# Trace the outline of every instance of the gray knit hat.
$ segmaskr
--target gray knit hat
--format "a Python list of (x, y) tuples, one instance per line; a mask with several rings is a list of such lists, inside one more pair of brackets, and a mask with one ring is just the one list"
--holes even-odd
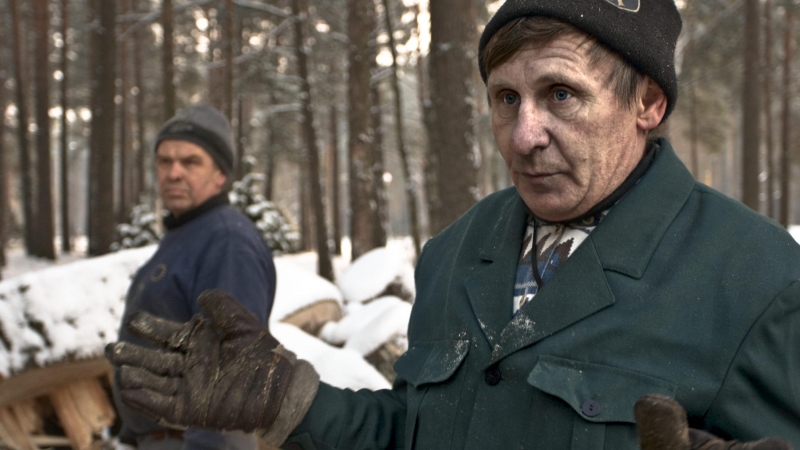
[[(506, 24), (518, 18), (528, 16), (541, 16), (550, 17), (572, 25), (592, 36), (605, 46), (619, 54), (636, 69), (652, 78), (664, 91), (668, 102), (664, 121), (674, 108), (679, 94), (674, 62), (675, 46), (682, 27), (681, 18), (673, 0), (507, 0), (500, 8), (484, 29), (479, 43), (479, 61), (482, 61), (485, 47), (494, 34)], [(485, 83), (489, 77), (481, 63), (480, 72)]]
[(230, 125), (225, 116), (214, 108), (206, 105), (193, 105), (180, 111), (162, 127), (157, 136), (155, 144), (155, 151), (161, 141), (171, 139), (189, 141), (201, 147), (210, 155), (225, 174), (230, 174), (233, 168), (233, 146)]

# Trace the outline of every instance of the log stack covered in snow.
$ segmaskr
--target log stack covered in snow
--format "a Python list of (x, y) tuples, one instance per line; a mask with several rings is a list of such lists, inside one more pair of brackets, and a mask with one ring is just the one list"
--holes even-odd
[[(0, 283), (0, 448), (35, 449), (39, 447), (68, 446), (77, 449), (89, 449), (114, 422), (115, 412), (108, 393), (110, 366), (102, 355), (105, 344), (116, 340), (118, 327), (124, 308), (124, 294), (136, 269), (152, 254), (154, 248), (150, 247), (83, 261), (30, 273)], [(57, 422), (61, 430), (46, 429), (45, 422)], [(55, 420), (44, 421), (52, 416)]]
[[(57, 446), (70, 446), (75, 449), (90, 449), (111, 438), (109, 431), (116, 418), (109, 392), (111, 368), (102, 355), (105, 345), (117, 339), (119, 325), (124, 309), (124, 295), (135, 272), (156, 250), (152, 247), (128, 250), (29, 273), (0, 282), (0, 448), (29, 449)], [(346, 269), (334, 284), (316, 275), (302, 254), (276, 257), (277, 284), (275, 300), (270, 318), (271, 332), (284, 346), (312, 364), (326, 383), (342, 388), (375, 390), (388, 388), (395, 375), (392, 369), (394, 362), (407, 348), (406, 330), (414, 297), (413, 268), (403, 253), (381, 248), (365, 254)]]

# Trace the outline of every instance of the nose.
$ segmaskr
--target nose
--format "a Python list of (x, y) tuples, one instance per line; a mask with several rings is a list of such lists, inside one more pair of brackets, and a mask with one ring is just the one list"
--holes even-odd
[(512, 150), (516, 153), (522, 155), (527, 155), (537, 150), (541, 150), (545, 148), (549, 145), (550, 137), (547, 127), (547, 113), (536, 105), (534, 102), (524, 102), (520, 106), (512, 131), (511, 142)]
[(176, 180), (181, 179), (184, 173), (183, 169), (180, 163), (176, 161), (171, 164), (167, 173), (168, 180)]

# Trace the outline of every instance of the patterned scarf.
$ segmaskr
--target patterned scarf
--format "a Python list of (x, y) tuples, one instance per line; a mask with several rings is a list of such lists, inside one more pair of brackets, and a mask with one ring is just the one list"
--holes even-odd
[(606, 215), (610, 209), (606, 209), (573, 222), (563, 223), (550, 223), (537, 218), (532, 218), (527, 225), (517, 269), (513, 300), (513, 314), (517, 313), (521, 307), (535, 296), (539, 287), (533, 272), (532, 259), (534, 234), (536, 238), (536, 262), (540, 277), (543, 283), (547, 282), (557, 270), (594, 229)]

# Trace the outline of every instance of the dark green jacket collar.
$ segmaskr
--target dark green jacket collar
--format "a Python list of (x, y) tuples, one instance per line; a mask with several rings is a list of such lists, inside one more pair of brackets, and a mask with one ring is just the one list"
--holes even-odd
[(504, 212), (488, 232), (478, 253), (483, 261), (493, 263), (467, 283), (474, 311), (479, 319), (486, 322), (485, 333), (493, 348), (492, 362), (496, 362), (511, 353), (536, 342), (614, 303), (614, 296), (606, 282), (604, 270), (611, 270), (635, 278), (641, 277), (664, 234), (687, 200), (694, 186), (694, 179), (676, 155), (667, 139), (659, 139), (660, 148), (650, 168), (637, 184), (612, 209), (603, 221), (538, 293), (535, 301), (526, 304), (509, 323), (509, 314), (497, 312), (497, 305), (489, 305), (480, 299), (488, 298), (490, 292), (508, 292), (512, 290), (499, 286), (496, 280), (510, 280), (502, 274), (515, 271), (526, 224), (527, 210), (519, 195), (509, 196), (503, 208)]

